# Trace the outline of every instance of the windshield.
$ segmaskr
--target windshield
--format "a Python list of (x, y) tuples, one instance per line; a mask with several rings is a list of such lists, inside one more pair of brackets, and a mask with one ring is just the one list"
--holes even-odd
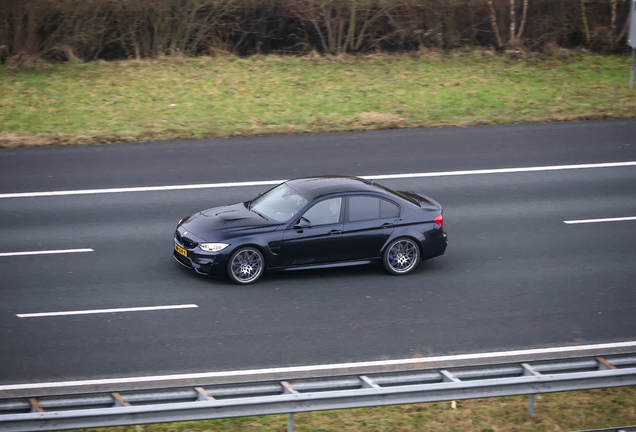
[(297, 192), (286, 185), (282, 184), (250, 202), (250, 209), (278, 222), (284, 222), (290, 219), (304, 207), (308, 203), (307, 199), (298, 194)]

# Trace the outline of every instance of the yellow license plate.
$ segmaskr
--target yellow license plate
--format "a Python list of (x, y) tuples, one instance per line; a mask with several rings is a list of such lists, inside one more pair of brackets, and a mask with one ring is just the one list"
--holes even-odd
[(176, 244), (175, 245), (175, 250), (180, 254), (186, 257), (187, 257), (187, 251)]

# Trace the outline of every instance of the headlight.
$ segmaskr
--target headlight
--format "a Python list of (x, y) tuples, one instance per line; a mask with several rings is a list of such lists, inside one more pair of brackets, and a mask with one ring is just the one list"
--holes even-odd
[(209, 252), (216, 252), (220, 251), (224, 249), (230, 245), (223, 243), (200, 243), (199, 246), (202, 250)]

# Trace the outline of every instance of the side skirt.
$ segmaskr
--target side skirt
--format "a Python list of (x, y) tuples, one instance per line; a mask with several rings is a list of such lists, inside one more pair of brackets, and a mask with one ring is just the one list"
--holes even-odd
[(369, 259), (367, 260), (351, 261), (332, 263), (319, 264), (298, 266), (293, 267), (273, 268), (270, 270), (275, 271), (290, 271), (301, 270), (316, 269), (327, 268), (344, 267), (371, 264), (377, 260), (373, 260)]

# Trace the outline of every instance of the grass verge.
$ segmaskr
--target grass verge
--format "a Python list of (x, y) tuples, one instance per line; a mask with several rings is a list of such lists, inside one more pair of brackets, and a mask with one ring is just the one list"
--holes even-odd
[(21, 70), (0, 66), (0, 147), (127, 141), (142, 141), (410, 127), (457, 126), (515, 122), (537, 122), (634, 116), (636, 112), (636, 92), (628, 89), (629, 60), (625, 57), (577, 54), (561, 60), (536, 54), (517, 59), (479, 51), (447, 54), (342, 56), (332, 57), (313, 55), (302, 57), (274, 56), (196, 58), (164, 57), (154, 59), (48, 65), (37, 70)]
[[(406, 432), (424, 431), (431, 432), (562, 432), (632, 425), (636, 424), (636, 387), (619, 388), (537, 395), (535, 399), (535, 414), (530, 418), (527, 413), (528, 396), (458, 401), (454, 410), (450, 402), (406, 405), (296, 414), (294, 431), (299, 432), (332, 432), (336, 431), (365, 432), (395, 431)], [(276, 415), (203, 421), (94, 429), (87, 429), (83, 431), (124, 432), (269, 432), (286, 430), (287, 415)]]

